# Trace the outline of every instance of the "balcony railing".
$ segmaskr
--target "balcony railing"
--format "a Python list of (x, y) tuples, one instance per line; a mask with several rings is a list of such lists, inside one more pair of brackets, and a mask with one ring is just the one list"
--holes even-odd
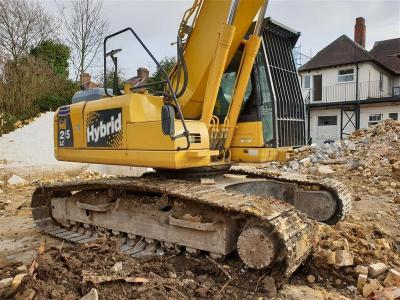
[(343, 102), (354, 101), (358, 98), (360, 101), (373, 98), (379, 98), (390, 97), (399, 95), (398, 91), (399, 87), (392, 87), (388, 81), (371, 81), (367, 82), (358, 82), (358, 97), (356, 98), (356, 82), (343, 83), (339, 83), (334, 85), (328, 86), (324, 86), (318, 90), (313, 88), (309, 89), (302, 88), (304, 99), (309, 98), (309, 103), (334, 102)]

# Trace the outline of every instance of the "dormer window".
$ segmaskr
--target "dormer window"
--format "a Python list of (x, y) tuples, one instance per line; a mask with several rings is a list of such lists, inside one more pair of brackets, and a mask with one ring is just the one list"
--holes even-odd
[(354, 81), (354, 69), (352, 68), (348, 68), (350, 69), (343, 69), (338, 71), (338, 82), (341, 83), (350, 82)]

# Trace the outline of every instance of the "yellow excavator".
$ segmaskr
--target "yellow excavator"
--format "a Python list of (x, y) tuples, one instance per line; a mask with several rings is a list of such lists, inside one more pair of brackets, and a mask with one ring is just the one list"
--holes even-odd
[[(135, 257), (162, 251), (186, 252), (192, 254), (207, 252), (211, 257), (221, 260), (236, 250), (244, 264), (254, 269), (267, 269), (283, 277), (290, 276), (310, 253), (310, 218), (333, 225), (345, 217), (351, 206), (350, 195), (342, 184), (330, 179), (313, 180), (299, 174), (273, 173), (254, 167), (254, 163), (285, 159), (288, 149), (277, 137), (280, 131), (294, 138), (291, 146), (300, 145), (302, 128), (295, 127), (295, 121), (304, 121), (304, 108), (301, 102), (293, 101), (291, 94), (277, 84), (274, 90), (286, 99), (279, 112), (270, 110), (271, 85), (266, 75), (294, 62), (283, 58), (281, 64), (272, 71), (266, 51), (273, 41), (262, 39), (268, 0), (196, 0), (184, 15), (177, 36), (177, 62), (171, 73), (167, 74), (134, 30), (127, 28), (104, 38), (104, 68), (106, 74), (106, 62), (110, 57), (115, 66), (113, 89), (103, 89), (106, 96), (95, 100), (88, 97), (57, 109), (54, 120), (55, 155), (57, 160), (154, 168), (157, 172), (138, 178), (107, 178), (41, 186), (32, 196), (32, 213), (37, 226), (45, 232), (63, 239), (80, 243), (89, 242), (100, 236), (113, 236), (121, 242), (121, 250)], [(106, 41), (126, 32), (131, 33), (165, 76), (163, 91), (154, 91), (154, 86), (160, 82), (133, 86), (127, 85), (120, 91), (117, 75), (117, 54), (122, 49), (108, 50)], [(287, 127), (282, 125), (291, 110), (295, 116)], [(283, 56), (276, 52), (270, 54), (279, 60)], [(291, 78), (297, 81), (297, 72), (291, 71)], [(231, 168), (234, 162), (243, 163)], [(253, 166), (242, 166), (249, 161)]]

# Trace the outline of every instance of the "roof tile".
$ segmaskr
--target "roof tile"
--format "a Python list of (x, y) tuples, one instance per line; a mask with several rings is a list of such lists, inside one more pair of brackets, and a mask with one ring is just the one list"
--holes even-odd
[(400, 74), (400, 38), (395, 38), (397, 39), (392, 39), (380, 41), (376, 42), (374, 46), (370, 52), (376, 59), (379, 62), (396, 74)]
[(321, 50), (311, 59), (305, 64), (299, 68), (299, 71), (306, 71), (318, 69), (335, 66), (350, 64), (354, 63), (357, 59), (358, 62), (373, 61), (374, 57), (366, 50), (352, 40), (346, 35), (342, 35), (330, 44)]

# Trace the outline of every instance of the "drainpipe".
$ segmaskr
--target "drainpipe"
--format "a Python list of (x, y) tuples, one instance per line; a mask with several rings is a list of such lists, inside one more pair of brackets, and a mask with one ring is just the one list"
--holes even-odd
[(359, 70), (358, 61), (356, 61), (356, 101), (357, 105), (356, 112), (357, 110), (356, 117), (356, 129), (357, 131), (360, 127), (360, 108), (359, 91)]
[(311, 115), (310, 117), (311, 111), (310, 105), (311, 89), (309, 92), (308, 99), (308, 103), (306, 104), (307, 108), (307, 144), (311, 145), (310, 144), (312, 143), (311, 136), (311, 127), (310, 129), (311, 121)]
[(359, 68), (357, 56), (357, 46), (358, 45), (354, 44), (354, 48), (355, 50), (354, 55), (355, 53), (356, 74), (356, 128), (354, 129), (358, 130), (360, 127), (360, 111), (359, 92)]

